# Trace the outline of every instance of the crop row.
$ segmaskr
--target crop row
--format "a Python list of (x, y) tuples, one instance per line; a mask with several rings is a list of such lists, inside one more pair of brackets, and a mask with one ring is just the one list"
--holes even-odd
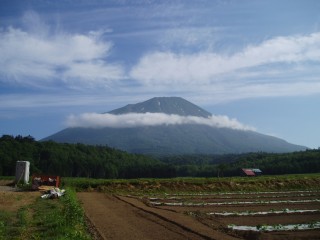
[(228, 228), (233, 230), (248, 231), (268, 231), (266, 232), (275, 231), (282, 231), (301, 230), (305, 230), (320, 229), (320, 222), (311, 222), (313, 223), (303, 224), (298, 224), (280, 225), (282, 224), (274, 225), (266, 225), (248, 226), (244, 226), (232, 225), (228, 225)]
[(320, 193), (320, 191), (318, 190), (302, 190), (300, 191), (267, 191), (249, 192), (230, 192), (212, 193), (205, 193), (207, 192), (201, 193), (179, 193), (171, 194), (165, 193), (166, 196), (212, 196), (231, 195), (252, 195), (271, 194), (293, 194), (302, 193), (300, 194), (307, 193)]
[(227, 216), (250, 216), (265, 215), (284, 214), (306, 213), (313, 213), (320, 212), (320, 210), (316, 209), (302, 210), (293, 209), (295, 210), (286, 209), (285, 209), (278, 211), (274, 210), (266, 211), (260, 211), (256, 212), (252, 211), (232, 212), (210, 212), (206, 214), (208, 215)]
[[(149, 200), (153, 201), (158, 200), (156, 201), (169, 200), (180, 200), (197, 198), (198, 199), (207, 199), (211, 198), (220, 199), (235, 199), (239, 198), (244, 199), (251, 199), (254, 197), (252, 196), (233, 196), (213, 195), (199, 195), (195, 196), (195, 195), (184, 196), (180, 195), (181, 196), (175, 196), (155, 197), (149, 197)], [(291, 195), (285, 195), (287, 194), (279, 195), (271, 195), (273, 196), (267, 195), (260, 195), (254, 196), (255, 199), (260, 198), (276, 198), (295, 197), (309, 197), (320, 196), (319, 194), (311, 193), (299, 193), (301, 194)]]
[(157, 202), (153, 201), (149, 202), (150, 205), (157, 206), (209, 206), (228, 205), (242, 205), (261, 204), (270, 204), (289, 203), (287, 204), (294, 203), (309, 203), (320, 202), (320, 200), (318, 199), (311, 199), (309, 200), (289, 200), (269, 201), (237, 201), (225, 202), (227, 201), (221, 202), (172, 202)]

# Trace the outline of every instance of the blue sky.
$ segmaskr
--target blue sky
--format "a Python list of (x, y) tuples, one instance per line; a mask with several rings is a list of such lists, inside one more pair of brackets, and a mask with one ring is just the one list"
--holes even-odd
[(168, 1), (138, 0), (107, 0), (62, 0), (56, 1), (42, 0), (0, 0), (0, 134), (20, 135), (30, 135), (40, 140), (70, 125), (70, 119), (81, 121), (83, 116), (92, 116), (118, 108), (130, 103), (136, 103), (158, 96), (177, 96), (185, 98), (221, 118), (262, 133), (275, 136), (293, 143), (315, 148), (320, 147), (320, 114), (319, 110), (320, 94), (320, 0), (272, 0), (268, 1), (250, 0), (172, 0)]

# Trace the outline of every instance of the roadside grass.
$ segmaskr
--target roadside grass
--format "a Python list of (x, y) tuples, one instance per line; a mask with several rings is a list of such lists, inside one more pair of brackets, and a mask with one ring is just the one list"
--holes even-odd
[(297, 174), (293, 175), (268, 176), (250, 177), (203, 178), (183, 178), (161, 179), (102, 179), (80, 178), (62, 178), (62, 184), (66, 186), (70, 186), (74, 188), (78, 191), (99, 191), (113, 193), (133, 193), (137, 194), (154, 193), (196, 192), (210, 192), (214, 193), (231, 192), (249, 192), (262, 191), (315, 190), (320, 190), (320, 174)]
[(5, 237), (8, 231), (8, 224), (11, 218), (12, 218), (11, 213), (10, 213), (6, 211), (1, 210), (0, 213), (0, 239), (2, 240), (6, 239)]
[(10, 239), (25, 240), (30, 239), (34, 240), (41, 239), (55, 240), (64, 239), (91, 240), (91, 236), (88, 233), (85, 223), (83, 210), (76, 197), (75, 191), (70, 188), (67, 188), (66, 194), (62, 197), (58, 199), (43, 199), (39, 196), (32, 204), (20, 207), (17, 212), (10, 212), (4, 210), (0, 211), (0, 240)]

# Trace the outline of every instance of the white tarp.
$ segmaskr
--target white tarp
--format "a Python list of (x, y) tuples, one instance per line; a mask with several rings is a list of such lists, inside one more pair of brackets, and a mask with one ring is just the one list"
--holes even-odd
[(53, 188), (47, 191), (49, 192), (41, 196), (41, 198), (58, 198), (64, 195), (65, 194), (65, 190), (63, 189), (55, 188), (55, 187)]

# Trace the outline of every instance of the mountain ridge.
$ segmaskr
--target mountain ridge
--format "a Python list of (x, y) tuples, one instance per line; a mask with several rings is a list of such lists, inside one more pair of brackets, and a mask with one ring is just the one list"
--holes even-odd
[(106, 113), (112, 114), (116, 114), (116, 115), (120, 114), (133, 113), (157, 113), (174, 114), (182, 116), (195, 116), (209, 118), (212, 114), (203, 109), (196, 105), (180, 97), (155, 97), (146, 101), (134, 104), (129, 104), (123, 107), (108, 112)]
[[(277, 153), (298, 151), (305, 150), (307, 147), (292, 144), (285, 141), (285, 140), (252, 131), (210, 126), (198, 124), (177, 124), (169, 125), (164, 124), (155, 126), (144, 126), (117, 128), (108, 127), (98, 128), (87, 128), (81, 127), (67, 128), (44, 139), (60, 142), (73, 143), (82, 143), (94, 145), (106, 145), (132, 153), (139, 153), (153, 155), (199, 154), (218, 154), (235, 153), (258, 152), (273, 152)], [(180, 97), (157, 97), (135, 104), (129, 104), (123, 107), (107, 112), (108, 114), (119, 115), (131, 113), (158, 113), (173, 114), (183, 116), (193, 116), (205, 118), (210, 118), (212, 114), (192, 103)]]

